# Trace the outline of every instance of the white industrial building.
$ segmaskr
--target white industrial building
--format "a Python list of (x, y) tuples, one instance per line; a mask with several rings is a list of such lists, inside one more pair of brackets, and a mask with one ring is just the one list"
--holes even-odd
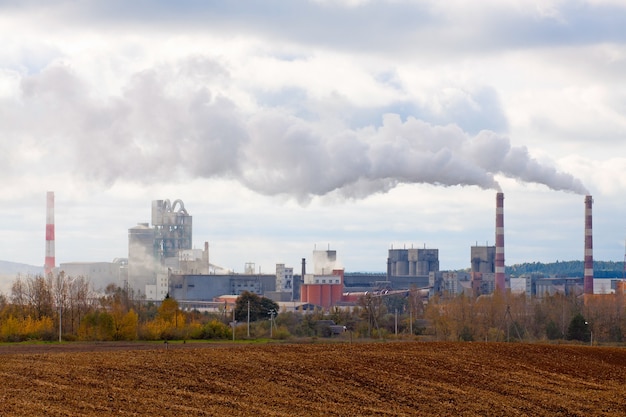
[(127, 273), (128, 261), (124, 258), (117, 258), (110, 262), (75, 262), (61, 263), (56, 270), (60, 272), (64, 272), (66, 276), (75, 277), (83, 277), (89, 281), (94, 290), (102, 293), (108, 285), (113, 284), (116, 286), (123, 286), (127, 278)]

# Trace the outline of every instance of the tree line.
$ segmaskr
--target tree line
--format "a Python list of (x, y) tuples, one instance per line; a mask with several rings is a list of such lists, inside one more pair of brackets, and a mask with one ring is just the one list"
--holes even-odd
[[(506, 274), (512, 276), (516, 276), (536, 274), (540, 274), (547, 277), (551, 276), (564, 277), (582, 277), (584, 272), (584, 261), (558, 261), (551, 263), (532, 262), (506, 266)], [(604, 261), (594, 261), (593, 265), (595, 278), (623, 278), (625, 270), (624, 267), (624, 262)]]
[(224, 306), (212, 312), (189, 311), (181, 309), (177, 301), (169, 297), (158, 303), (148, 302), (137, 297), (128, 289), (109, 284), (102, 294), (92, 291), (88, 279), (60, 274), (44, 276), (17, 276), (8, 295), (0, 295), (0, 342), (16, 342), (30, 340), (54, 341), (60, 338), (65, 341), (166, 340), (272, 338), (279, 339), (330, 336), (329, 323), (340, 325), (346, 329), (345, 337), (371, 339), (403, 338), (456, 341), (544, 341), (567, 340), (591, 341), (592, 335), (595, 343), (622, 343), (626, 329), (626, 305), (623, 294), (615, 294), (591, 297), (586, 300), (578, 296), (557, 294), (538, 298), (510, 294), (503, 296), (497, 294), (475, 298), (466, 296), (438, 296), (425, 301), (417, 290), (410, 290), (400, 295), (390, 295), (369, 293), (350, 308), (342, 308), (284, 311), (272, 300), (246, 291), (239, 296), (234, 307)]
[[(147, 301), (135, 295), (132, 290), (111, 284), (101, 293), (95, 292), (85, 277), (72, 277), (61, 272), (57, 274), (17, 276), (8, 295), (0, 294), (0, 342), (18, 342), (27, 340), (100, 341), (214, 339), (226, 339), (232, 336), (232, 308), (225, 305), (216, 312), (183, 311), (176, 300), (168, 296), (158, 303)], [(244, 302), (251, 301), (251, 319), (256, 320), (266, 317), (269, 310), (279, 312), (278, 305), (271, 300), (249, 293), (239, 301), (235, 309), (236, 319), (241, 320), (243, 308), (239, 304)]]

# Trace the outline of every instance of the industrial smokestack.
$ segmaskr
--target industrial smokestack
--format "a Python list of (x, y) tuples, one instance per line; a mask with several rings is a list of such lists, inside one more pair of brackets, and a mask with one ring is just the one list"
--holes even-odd
[(209, 260), (209, 243), (206, 241), (205, 240), (204, 246), (204, 250), (202, 255), (203, 259), (203, 262), (208, 269), (210, 265)]
[(505, 270), (504, 247), (504, 219), (503, 208), (504, 196), (502, 192), (498, 192), (496, 195), (496, 235), (495, 240), (496, 244), (495, 265), (495, 291), (505, 295), (506, 290), (505, 283)]
[(304, 258), (302, 258), (301, 271), (301, 282), (304, 282), (304, 278), (306, 273), (306, 259)]
[(55, 235), (54, 212), (54, 192), (50, 191), (47, 194), (46, 230), (46, 244), (45, 255), (44, 272), (46, 276), (51, 273), (55, 265)]
[(585, 240), (584, 263), (584, 294), (593, 294), (593, 278), (594, 274), (593, 269), (593, 250), (592, 227), (592, 208), (593, 200), (591, 195), (587, 195), (585, 198)]

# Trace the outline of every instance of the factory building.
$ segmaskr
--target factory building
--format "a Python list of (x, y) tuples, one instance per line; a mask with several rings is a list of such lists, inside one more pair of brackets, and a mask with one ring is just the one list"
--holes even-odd
[(551, 296), (556, 294), (571, 295), (579, 295), (583, 294), (583, 277), (559, 277), (551, 276), (547, 277), (542, 274), (534, 273), (532, 274), (525, 274), (519, 277), (514, 278), (510, 278), (510, 285), (512, 293), (520, 294), (524, 293), (527, 297), (533, 297), (542, 298), (546, 296)]
[(275, 285), (276, 291), (269, 291), (264, 293), (265, 296), (277, 302), (286, 302), (294, 300), (294, 280), (293, 267), (286, 267), (284, 263), (276, 264), (276, 281)]
[[(267, 292), (275, 292), (277, 285), (277, 275), (255, 273), (254, 263), (246, 263), (245, 274), (235, 274), (210, 263), (208, 242), (204, 242), (204, 250), (192, 248), (192, 219), (181, 200), (176, 200), (172, 203), (168, 200), (154, 200), (152, 204), (152, 224), (140, 223), (129, 231), (128, 285), (138, 296), (144, 296), (146, 300), (160, 301), (168, 295), (182, 302), (211, 302), (216, 298), (226, 294), (238, 295), (245, 291), (261, 295)], [(293, 284), (293, 268), (283, 268), (281, 275), (281, 290), (291, 297), (291, 293), (287, 292)]]
[(344, 272), (344, 292), (363, 292), (376, 290), (384, 288), (389, 289), (401, 289), (393, 286), (393, 282), (387, 280), (387, 276), (386, 273), (356, 272)]
[(177, 258), (168, 258), (171, 259), (169, 268), (174, 271), (178, 271), (184, 274), (209, 274), (212, 268), (215, 269), (209, 262), (209, 253), (208, 242), (204, 242), (204, 250), (198, 249), (190, 249), (180, 250)]
[(321, 251), (319, 250), (313, 250), (314, 274), (306, 274), (304, 261), (303, 266), (302, 284), (300, 290), (300, 301), (321, 307), (327, 309), (341, 302), (344, 288), (343, 283), (344, 270), (338, 266), (336, 251), (332, 250)]
[(148, 223), (139, 223), (137, 226), (130, 228), (128, 232), (129, 237), (128, 260), (128, 285), (137, 295), (141, 294), (145, 294), (145, 286), (156, 282), (156, 270), (158, 265), (154, 251), (154, 239), (155, 233)]
[(461, 294), (469, 295), (473, 294), (471, 286), (471, 274), (463, 271), (437, 271), (429, 273), (429, 285), (431, 289), (431, 296), (436, 294), (444, 296), (454, 297)]
[(184, 204), (181, 200), (176, 200), (172, 203), (168, 200), (154, 200), (152, 203), (152, 223), (155, 233), (155, 246), (156, 254), (161, 263), (165, 264), (167, 260), (172, 258), (176, 259), (179, 255), (179, 251), (184, 250), (192, 249), (192, 218), (185, 209)]
[(429, 273), (439, 271), (439, 256), (438, 249), (392, 249), (388, 250), (387, 271), (387, 280), (395, 284), (392, 285), (404, 288), (416, 287), (421, 288), (429, 285)]
[(169, 292), (170, 296), (178, 300), (185, 301), (212, 301), (217, 298), (224, 295), (239, 295), (245, 291), (261, 295), (266, 293), (275, 291), (276, 279), (275, 275), (267, 274), (236, 274), (232, 273), (224, 274), (177, 274), (173, 273), (169, 275)]
[(165, 299), (168, 294), (169, 288), (168, 289), (169, 282), (169, 278), (167, 273), (161, 270), (156, 273), (156, 280), (154, 284), (147, 284), (145, 287), (145, 296), (147, 300), (161, 300)]
[(432, 285), (430, 275), (439, 272), (439, 253), (438, 249), (423, 248), (419, 249), (396, 249), (390, 248), (388, 252), (387, 265), (387, 272), (383, 273), (355, 272), (344, 274), (344, 292), (352, 294), (386, 290), (406, 290), (414, 288), (426, 288)]
[(425, 249), (389, 249), (388, 256), (388, 276), (427, 276), (432, 271), (439, 271), (438, 249)]
[(282, 292), (291, 294), (293, 291), (293, 267), (285, 267), (285, 264), (276, 264), (276, 292)]
[(64, 272), (66, 276), (77, 277), (84, 277), (90, 282), (94, 290), (98, 292), (103, 292), (109, 284), (113, 284), (117, 286), (124, 287), (127, 280), (128, 266), (128, 260), (124, 258), (117, 258), (110, 262), (75, 262), (61, 263), (57, 269)]
[(472, 246), (470, 250), (471, 254), (471, 284), (473, 295), (476, 296), (493, 293), (495, 286), (495, 272), (496, 246)]
[(153, 200), (152, 205), (152, 227), (147, 223), (140, 223), (129, 230), (128, 285), (138, 296), (144, 296), (149, 300), (162, 300), (167, 293), (167, 285), (168, 270), (180, 271), (181, 266), (189, 267), (189, 262), (198, 263), (198, 256), (201, 263), (205, 261), (208, 269), (208, 248), (205, 247), (206, 255), (198, 255), (192, 249), (192, 218), (185, 209), (184, 204), (181, 200), (175, 200), (173, 204), (168, 200)]

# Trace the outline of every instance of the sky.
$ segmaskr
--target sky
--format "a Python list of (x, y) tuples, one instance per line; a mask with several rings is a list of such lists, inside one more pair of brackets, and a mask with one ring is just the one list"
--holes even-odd
[(470, 246), (495, 244), (495, 192), (505, 192), (505, 264), (584, 259), (584, 195), (594, 196), (594, 255), (597, 260), (623, 261), (626, 235), (626, 46), (626, 2), (619, 0), (422, 0), (394, 0), (98, 1), (0, 1), (0, 231), (0, 260), (43, 266), (45, 253), (46, 191), (55, 191), (56, 263), (108, 261), (128, 255), (128, 229), (151, 218), (151, 200), (180, 198), (193, 218), (193, 246), (201, 249), (209, 241), (211, 263), (240, 272), (249, 261), (261, 272), (274, 273), (276, 262), (299, 268), (301, 258), (310, 258), (313, 249), (333, 249), (346, 271), (385, 271), (388, 248), (437, 247), (441, 270), (470, 267)]

